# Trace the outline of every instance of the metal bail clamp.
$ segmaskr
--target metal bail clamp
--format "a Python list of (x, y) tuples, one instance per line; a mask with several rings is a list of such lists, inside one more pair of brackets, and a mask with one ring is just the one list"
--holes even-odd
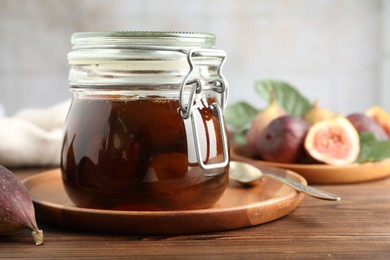
[[(179, 100), (180, 106), (180, 112), (183, 119), (187, 119), (191, 118), (191, 123), (195, 147), (195, 149), (198, 165), (204, 170), (208, 170), (226, 167), (229, 161), (227, 133), (226, 133), (223, 115), (223, 111), (227, 103), (228, 89), (228, 85), (223, 75), (221, 70), (226, 58), (226, 54), (223, 50), (205, 49), (190, 49), (187, 54), (187, 58), (190, 68), (188, 72), (180, 86)], [(220, 104), (215, 102), (209, 106), (213, 113), (218, 119), (221, 137), (223, 153), (223, 161), (219, 163), (207, 164), (203, 163), (197, 124), (196, 123), (195, 113), (193, 113), (194, 108), (193, 106), (196, 95), (201, 93), (204, 81), (197, 79), (189, 81), (194, 69), (193, 57), (214, 57), (221, 58), (221, 62), (218, 68), (218, 74), (219, 78), (213, 79), (207, 82), (209, 85), (214, 85), (213, 90), (221, 95), (220, 100)], [(190, 92), (186, 103), (184, 99), (184, 89), (190, 87)], [(217, 174), (209, 174), (205, 173), (205, 176), (212, 176)]]

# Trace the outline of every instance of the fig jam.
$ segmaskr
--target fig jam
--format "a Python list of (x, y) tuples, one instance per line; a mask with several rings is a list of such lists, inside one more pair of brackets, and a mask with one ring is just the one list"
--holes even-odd
[(70, 90), (73, 96), (72, 103), (66, 121), (64, 138), (61, 156), (61, 168), (64, 187), (70, 199), (79, 207), (118, 210), (156, 211), (163, 210), (182, 210), (208, 208), (217, 202), (227, 187), (229, 162), (229, 146), (223, 118), (223, 110), (226, 105), (228, 93), (228, 84), (222, 73), (222, 67), (226, 58), (226, 52), (215, 48), (216, 37), (208, 33), (180, 32), (126, 31), (115, 32), (79, 32), (72, 35), (72, 51), (68, 53)]
[[(184, 121), (180, 114), (178, 100), (158, 97), (142, 98), (133, 98), (117, 96), (104, 96), (97, 98), (74, 98), (68, 115), (62, 151), (61, 168), (65, 188), (72, 201), (79, 207), (125, 210), (158, 210), (197, 209), (210, 207), (221, 197), (228, 183), (228, 166), (210, 170), (204, 170), (198, 165), (194, 150), (192, 127), (188, 119)], [(221, 135), (217, 118), (208, 107), (214, 100), (214, 98), (195, 99), (194, 111), (200, 129), (199, 134), (200, 145), (205, 163), (213, 163), (222, 161)]]

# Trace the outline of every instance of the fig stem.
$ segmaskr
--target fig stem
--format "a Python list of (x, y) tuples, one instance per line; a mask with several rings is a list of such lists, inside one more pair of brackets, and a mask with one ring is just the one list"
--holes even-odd
[(43, 231), (41, 230), (33, 230), (32, 233), (32, 235), (34, 239), (36, 245), (39, 246), (37, 245), (42, 245), (44, 240)]

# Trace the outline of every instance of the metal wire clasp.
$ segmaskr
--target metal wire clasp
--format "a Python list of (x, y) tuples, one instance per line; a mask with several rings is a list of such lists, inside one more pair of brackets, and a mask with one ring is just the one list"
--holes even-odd
[[(221, 134), (221, 138), (223, 151), (223, 161), (219, 163), (207, 164), (203, 162), (199, 137), (199, 133), (198, 128), (196, 122), (195, 113), (191, 113), (191, 123), (194, 140), (196, 155), (197, 161), (199, 166), (204, 170), (209, 170), (213, 169), (226, 167), (228, 165), (229, 159), (227, 139), (227, 136), (225, 128), (222, 110), (219, 104), (215, 102), (211, 105), (209, 107), (218, 118), (219, 126)], [(208, 174), (209, 173), (204, 173), (205, 176), (213, 176), (216, 174), (212, 173)]]
[[(189, 71), (181, 84), (179, 96), (180, 112), (183, 119), (187, 119), (191, 118), (191, 123), (195, 147), (195, 149), (198, 165), (204, 170), (208, 170), (226, 167), (229, 161), (228, 146), (227, 134), (226, 133), (223, 115), (223, 111), (227, 103), (228, 89), (228, 85), (223, 75), (221, 70), (226, 58), (226, 54), (223, 50), (205, 49), (190, 49), (187, 55), (187, 59), (190, 67)], [(213, 86), (212, 90), (220, 94), (219, 103), (215, 102), (208, 107), (218, 119), (223, 152), (223, 161), (219, 163), (207, 164), (203, 162), (197, 124), (196, 123), (195, 113), (193, 113), (195, 100), (196, 95), (201, 93), (204, 85)], [(190, 81), (191, 76), (194, 70), (194, 65), (193, 58), (195, 57), (212, 57), (220, 58), (221, 62), (218, 68), (218, 78), (211, 79), (207, 81), (198, 78)], [(191, 88), (187, 100), (185, 100), (184, 93), (186, 88)]]
[[(204, 83), (199, 79), (189, 80), (194, 70), (194, 66), (193, 57), (216, 57), (221, 59), (221, 63), (218, 67), (218, 78), (211, 79), (206, 83), (214, 86), (213, 90), (220, 94), (221, 94), (220, 105), (223, 111), (227, 102), (228, 90), (228, 86), (226, 81), (221, 71), (225, 61), (226, 57), (226, 53), (221, 50), (207, 49), (190, 49), (187, 55), (187, 60), (190, 67), (189, 71), (182, 82), (180, 86), (180, 91), (179, 95), (180, 101), (180, 108), (181, 114), (183, 119), (187, 119), (190, 117), (190, 113), (192, 113), (192, 106), (194, 102), (196, 94), (199, 94), (202, 90), (202, 86)], [(188, 86), (191, 87), (189, 97), (186, 103), (184, 99), (184, 94), (185, 90)]]

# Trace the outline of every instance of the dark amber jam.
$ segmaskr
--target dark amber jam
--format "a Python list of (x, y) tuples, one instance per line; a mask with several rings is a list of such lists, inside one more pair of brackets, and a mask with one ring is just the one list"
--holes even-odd
[[(228, 167), (205, 171), (198, 166), (195, 155), (190, 120), (183, 120), (180, 115), (178, 100), (165, 99), (156, 97), (152, 98), (133, 99), (124, 97), (104, 97), (95, 98), (74, 98), (66, 123), (66, 129), (62, 151), (61, 170), (66, 191), (73, 202), (80, 207), (125, 210), (166, 210), (197, 209), (210, 207), (220, 198), (228, 183)], [(205, 163), (214, 163), (223, 161), (223, 154), (218, 119), (207, 106), (216, 100), (210, 98), (195, 101), (195, 110), (199, 131), (199, 136)], [(213, 174), (213, 177), (207, 177), (204, 173)]]

